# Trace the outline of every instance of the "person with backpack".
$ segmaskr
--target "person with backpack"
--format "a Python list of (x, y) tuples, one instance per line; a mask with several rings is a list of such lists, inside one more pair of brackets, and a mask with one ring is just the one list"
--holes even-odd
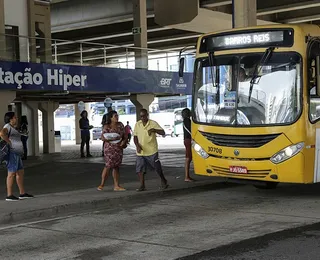
[(192, 182), (195, 180), (190, 177), (190, 166), (192, 159), (192, 151), (191, 146), (192, 141), (191, 132), (191, 121), (190, 116), (191, 118), (191, 113), (190, 109), (186, 108), (182, 110), (181, 115), (182, 113), (183, 123), (184, 141), (184, 145), (186, 150), (185, 171), (185, 182)]
[[(24, 169), (21, 156), (24, 154), (23, 145), (21, 140), (21, 136), (20, 131), (16, 130), (17, 122), (17, 118), (14, 112), (7, 112), (4, 117), (5, 126), (3, 128), (0, 133), (0, 136), (2, 140), (2, 148), (4, 141), (7, 148), (8, 146), (8, 153), (6, 157), (1, 159), (5, 159), (8, 172), (7, 179), (7, 194), (6, 201), (16, 201), (35, 197), (25, 192), (24, 185)], [(14, 179), (16, 179), (17, 184), (19, 188), (20, 193), (19, 197), (13, 196), (13, 187)]]

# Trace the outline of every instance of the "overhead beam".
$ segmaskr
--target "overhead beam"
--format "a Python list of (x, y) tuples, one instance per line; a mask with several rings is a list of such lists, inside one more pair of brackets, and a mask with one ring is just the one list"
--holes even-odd
[[(126, 33), (122, 33), (109, 35), (94, 37), (87, 38), (76, 41), (69, 41), (61, 42), (56, 44), (56, 46), (60, 46), (72, 44), (77, 43), (81, 43), (90, 42), (98, 40), (102, 40), (116, 38), (128, 36), (132, 35), (132, 32), (124, 32)], [(164, 27), (159, 27), (157, 28), (152, 28), (147, 30), (148, 33), (167, 30), (172, 30), (172, 28)], [(58, 40), (56, 41), (58, 42)], [(55, 45), (54, 43), (53, 45)]]
[(218, 0), (214, 1), (206, 0), (205, 1), (201, 1), (200, 6), (200, 7), (207, 8), (212, 8), (221, 6), (228, 5), (232, 4), (232, 0)]
[(303, 2), (287, 5), (276, 6), (268, 8), (262, 9), (258, 9), (257, 12), (257, 16), (267, 15), (272, 14), (297, 10), (312, 8), (320, 6), (320, 1), (318, 0), (312, 0), (314, 1), (309, 1)]
[(316, 15), (315, 15), (299, 17), (296, 18), (286, 19), (279, 22), (283, 23), (292, 23), (290, 24), (297, 23), (303, 23), (313, 21), (320, 20), (320, 14)]

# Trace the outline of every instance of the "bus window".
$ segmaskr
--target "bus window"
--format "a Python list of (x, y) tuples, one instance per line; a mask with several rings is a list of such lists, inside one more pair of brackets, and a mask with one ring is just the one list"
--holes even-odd
[[(214, 66), (210, 66), (208, 59), (198, 59), (196, 66), (194, 103), (195, 105), (194, 121), (201, 123), (209, 123), (215, 125), (252, 125), (256, 126), (263, 125), (286, 124), (293, 122), (300, 115), (301, 109), (301, 97), (302, 93), (301, 84), (301, 60), (299, 56), (293, 53), (284, 54), (274, 53), (271, 58), (267, 63), (261, 65), (252, 90), (250, 103), (249, 100), (250, 80), (253, 76), (253, 73), (256, 65), (261, 59), (262, 54), (247, 54), (243, 56), (216, 56)], [(233, 74), (237, 75), (237, 79), (235, 82)], [(245, 71), (239, 72), (240, 68)], [(244, 74), (242, 78), (240, 73)], [(237, 68), (236, 73), (234, 68)]]

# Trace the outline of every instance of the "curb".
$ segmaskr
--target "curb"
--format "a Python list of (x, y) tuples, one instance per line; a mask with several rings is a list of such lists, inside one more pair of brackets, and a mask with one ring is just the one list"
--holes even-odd
[(228, 184), (224, 182), (217, 182), (215, 183), (206, 183), (191, 187), (186, 187), (166, 190), (166, 191), (153, 190), (151, 191), (139, 192), (132, 194), (115, 198), (105, 198), (92, 200), (88, 199), (73, 203), (70, 203), (44, 208), (34, 210), (22, 211), (0, 214), (0, 225), (15, 224), (22, 224), (28, 221), (38, 221), (50, 218), (65, 217), (68, 215), (88, 213), (97, 210), (105, 210), (115, 206), (137, 203), (146, 203), (147, 201), (162, 198), (167, 198), (173, 196), (187, 194), (191, 192), (204, 192), (212, 190), (216, 190), (234, 187), (237, 184)]

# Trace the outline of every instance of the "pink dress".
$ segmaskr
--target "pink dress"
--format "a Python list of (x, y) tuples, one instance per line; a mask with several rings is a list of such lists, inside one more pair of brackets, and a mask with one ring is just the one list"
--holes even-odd
[[(116, 168), (120, 166), (122, 162), (123, 154), (123, 148), (120, 147), (120, 142), (115, 144), (109, 142), (105, 142), (104, 145), (104, 152), (105, 166), (108, 168)], [(119, 121), (117, 128), (118, 129), (111, 129), (110, 125), (107, 125), (106, 129), (103, 130), (103, 134), (106, 133), (118, 133), (123, 139), (125, 134), (124, 125), (120, 122)]]

